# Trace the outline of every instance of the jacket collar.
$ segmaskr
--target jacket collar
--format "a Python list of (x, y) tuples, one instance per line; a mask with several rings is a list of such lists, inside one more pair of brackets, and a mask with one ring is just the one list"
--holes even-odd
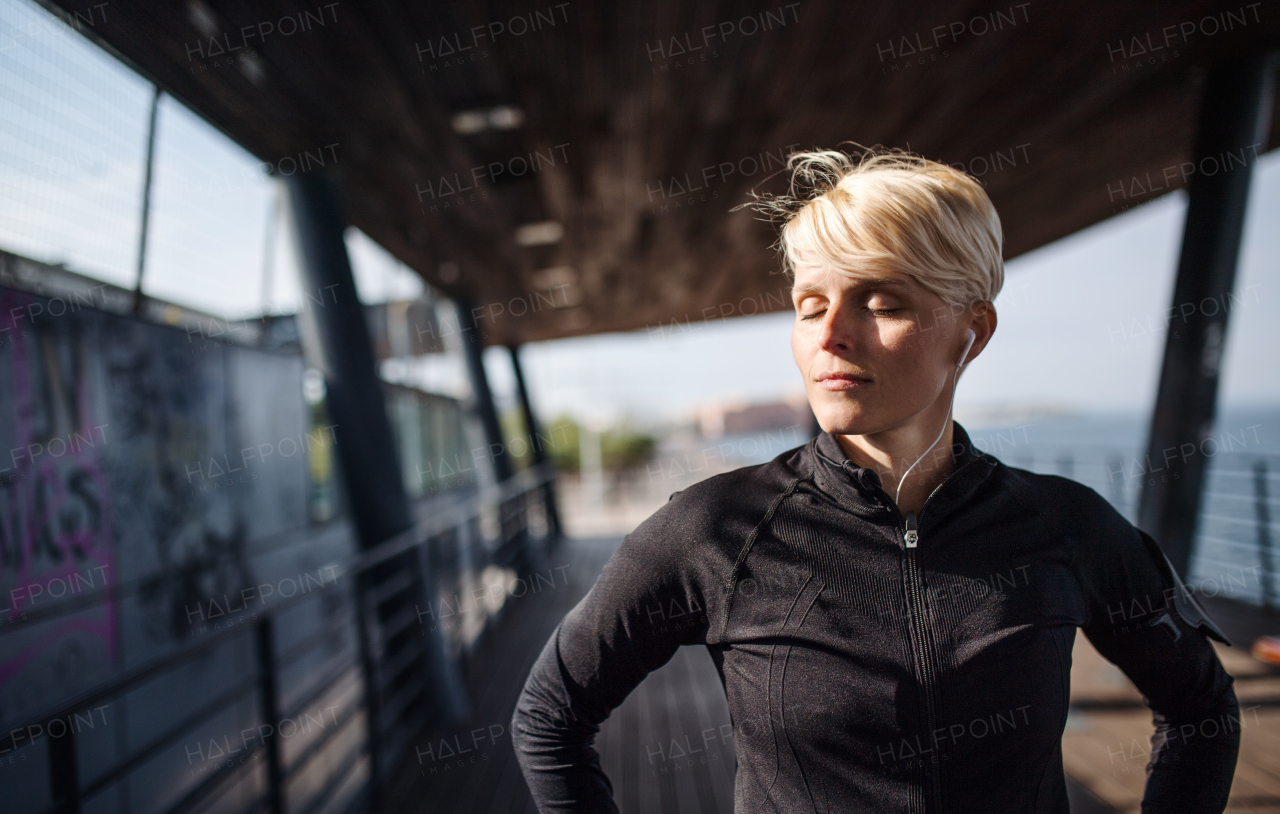
[[(828, 431), (823, 431), (811, 442), (814, 462), (814, 480), (818, 488), (835, 498), (840, 504), (860, 515), (873, 515), (887, 510), (892, 511), (891, 496), (883, 489), (880, 477), (872, 468), (859, 466), (848, 457), (836, 439)], [(959, 423), (953, 421), (952, 453), (954, 461), (953, 473), (946, 481), (946, 496), (939, 488), (936, 500), (931, 501), (929, 514), (933, 515), (936, 507), (939, 511), (951, 495), (961, 496), (972, 491), (980, 480), (985, 478), (998, 462), (990, 456), (975, 449), (967, 433)], [(960, 468), (975, 461), (981, 462), (961, 473)], [(963, 486), (956, 486), (958, 480)]]

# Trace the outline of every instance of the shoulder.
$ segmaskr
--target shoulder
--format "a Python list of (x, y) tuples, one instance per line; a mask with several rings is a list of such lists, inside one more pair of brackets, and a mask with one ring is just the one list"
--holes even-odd
[(999, 463), (997, 469), (1002, 487), (1015, 499), (1040, 516), (1049, 528), (1079, 541), (1107, 539), (1117, 534), (1132, 534), (1135, 530), (1131, 523), (1102, 495), (1086, 484), (1058, 475), (1037, 473)]
[(771, 509), (794, 485), (801, 474), (787, 463), (788, 453), (767, 463), (745, 467), (710, 477), (671, 495), (670, 500), (626, 535), (603, 569), (592, 592), (593, 603), (611, 607), (643, 608), (661, 616), (672, 612), (670, 602), (690, 614), (696, 606), (705, 616), (732, 570), (743, 547)]
[(1114, 599), (1119, 608), (1125, 599), (1176, 596), (1178, 612), (1194, 625), (1203, 624), (1217, 639), (1226, 640), (1193, 599), (1157, 541), (1132, 523), (1104, 497), (1091, 487), (1061, 476), (1032, 473), (1007, 467), (1009, 480), (1024, 498), (1035, 503), (1042, 519), (1053, 527), (1056, 537), (1066, 544), (1077, 577), (1091, 594)]
[(807, 477), (809, 469), (808, 457), (810, 444), (805, 444), (782, 453), (768, 462), (743, 467), (709, 477), (671, 495), (665, 508), (688, 519), (726, 518), (742, 514), (748, 516), (758, 514), (762, 516), (772, 503), (792, 490), (797, 482)]
[(807, 444), (785, 452), (766, 463), (747, 466), (712, 476), (671, 494), (668, 501), (628, 535), (677, 552), (705, 552), (708, 547), (723, 549), (725, 554), (736, 557), (737, 548), (795, 486), (807, 476)]

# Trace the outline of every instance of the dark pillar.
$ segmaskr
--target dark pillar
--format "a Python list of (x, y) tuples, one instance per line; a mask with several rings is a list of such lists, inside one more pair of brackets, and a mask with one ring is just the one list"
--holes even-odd
[(343, 236), (346, 224), (336, 183), (321, 171), (310, 171), (285, 178), (300, 259), (304, 306), (299, 316), (314, 347), (315, 362), (326, 378), (326, 405), (332, 421), (353, 515), (363, 547), (369, 548), (411, 527), (412, 521), (409, 499), (402, 482), (399, 463), (363, 306), (359, 303)]
[(483, 363), (484, 343), (482, 333), (478, 328), (470, 300), (459, 296), (455, 301), (460, 328), (459, 332), (474, 397), (474, 407), (481, 422), (497, 480), (502, 483), (512, 476), (511, 460), (507, 452), (494, 401)]
[[(531, 455), (535, 466), (541, 466), (550, 459), (542, 445), (542, 439), (539, 426), (532, 408), (519, 357), (519, 345), (510, 345), (509, 349), (518, 395), (521, 404), (524, 421), (529, 437)], [(553, 539), (560, 538), (562, 530), (555, 496), (554, 481), (549, 481), (544, 488), (545, 504), (549, 536)]]
[[(454, 299), (460, 327), (459, 334), (473, 392), (472, 407), (480, 420), (497, 481), (503, 484), (513, 476), (513, 467), (501, 429), (493, 396), (483, 363), (484, 335), (478, 327), (470, 298), (461, 296)], [(530, 538), (517, 503), (525, 498), (518, 497), (502, 501), (499, 507), (500, 541), (498, 548), (493, 554), (493, 562), (499, 566), (512, 568), (518, 573), (527, 573), (536, 560), (530, 544)]]
[[(409, 498), (405, 489), (370, 334), (356, 290), (343, 236), (346, 224), (336, 180), (324, 172), (314, 170), (285, 178), (300, 264), (303, 304), (299, 317), (310, 355), (324, 374), (327, 388), (326, 405), (334, 430), (349, 502), (362, 547), (368, 550), (414, 526)], [(467, 714), (467, 699), (456, 665), (436, 627), (411, 628), (383, 637), (383, 625), (397, 616), (426, 607), (438, 607), (419, 549), (412, 549), (360, 574), (356, 585), (365, 679), (371, 809), (378, 812), (383, 802), (382, 787), (415, 732), (392, 732), (412, 715), (390, 722), (383, 720), (384, 664), (392, 664), (424, 638), (423, 655), (413, 675), (401, 674), (405, 685), (416, 677), (421, 687), (414, 700), (429, 706), (434, 718), (456, 721)], [(382, 588), (405, 573), (410, 576), (409, 586), (383, 594)], [(399, 755), (386, 752), (386, 744), (399, 744)]]
[(1188, 181), (1189, 202), (1158, 392), (1148, 443), (1147, 470), (1140, 498), (1138, 525), (1154, 537), (1181, 574), (1188, 571), (1199, 509), (1206, 460), (1199, 444), (1210, 435), (1214, 419), (1220, 365), (1253, 166), (1266, 143), (1273, 96), (1276, 58), (1274, 54), (1241, 57), (1221, 62), (1208, 70), (1202, 94), (1193, 159), (1196, 166)]

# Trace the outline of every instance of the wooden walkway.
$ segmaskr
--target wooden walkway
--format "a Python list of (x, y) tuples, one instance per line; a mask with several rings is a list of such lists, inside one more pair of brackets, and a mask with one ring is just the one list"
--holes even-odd
[[(536, 814), (513, 752), (508, 727), (518, 694), (533, 662), (557, 623), (588, 591), (621, 538), (566, 539), (550, 557), (549, 567), (566, 566), (567, 583), (515, 600), (466, 670), (473, 710), (469, 719), (444, 731), (424, 732), (417, 744), (423, 755), (398, 771), (399, 784), (389, 792), (390, 810), (407, 814)], [(734, 752), (727, 705), (711, 660), (704, 648), (682, 648), (669, 664), (652, 674), (603, 725), (596, 744), (622, 814), (733, 814)], [(1078, 635), (1074, 652), (1071, 713), (1062, 745), (1073, 814), (1138, 814), (1152, 732), (1151, 715), (1128, 679)], [(1234, 677), (1243, 712), (1242, 750), (1228, 812), (1280, 812), (1280, 671), (1254, 661), (1246, 651), (1222, 646), (1218, 653)]]

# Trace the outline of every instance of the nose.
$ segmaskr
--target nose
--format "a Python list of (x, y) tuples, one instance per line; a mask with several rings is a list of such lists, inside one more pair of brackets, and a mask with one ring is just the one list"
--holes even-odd
[(817, 340), (819, 348), (833, 354), (839, 351), (848, 351), (852, 344), (848, 333), (845, 329), (841, 310), (833, 305), (827, 309), (822, 319)]

